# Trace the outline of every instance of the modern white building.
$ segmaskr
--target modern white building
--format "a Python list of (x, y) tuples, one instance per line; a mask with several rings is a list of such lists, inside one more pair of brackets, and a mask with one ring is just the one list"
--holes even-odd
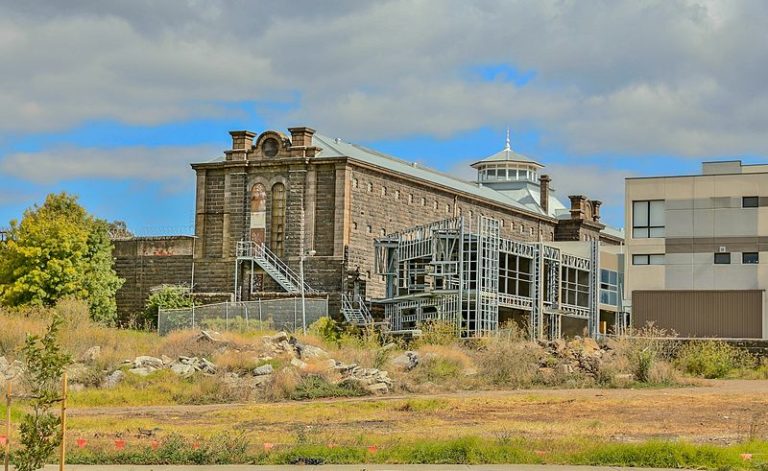
[(683, 337), (768, 338), (768, 323), (766, 317), (765, 290), (768, 284), (768, 165), (744, 165), (739, 161), (703, 162), (701, 175), (627, 178), (625, 204), (627, 265), (625, 277), (625, 296), (631, 300), (632, 324), (638, 328), (652, 320), (659, 327), (673, 330)]

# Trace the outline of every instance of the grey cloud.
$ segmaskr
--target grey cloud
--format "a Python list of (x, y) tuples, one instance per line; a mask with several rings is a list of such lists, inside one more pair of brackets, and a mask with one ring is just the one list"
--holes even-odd
[(138, 147), (125, 147), (114, 149), (67, 147), (32, 153), (17, 153), (9, 155), (0, 162), (0, 171), (10, 176), (41, 184), (65, 180), (84, 178), (116, 179), (139, 179), (145, 181), (158, 181), (174, 187), (188, 184), (191, 180), (189, 163), (209, 160), (217, 157), (220, 152), (209, 146), (169, 146), (156, 148)]
[[(0, 133), (63, 129), (86, 120), (107, 118), (145, 125), (229, 112), (223, 104), (246, 100), (275, 101), (298, 91), (301, 99), (291, 111), (271, 110), (266, 116), (273, 125), (305, 123), (358, 141), (426, 133), (441, 137), (487, 125), (532, 125), (573, 153), (676, 154), (697, 156), (768, 153), (768, 91), (763, 84), (768, 72), (768, 31), (764, 27), (768, 4), (755, 0), (643, 0), (577, 2), (568, 0), (466, 2), (462, 0), (292, 2), (235, 0), (158, 2), (143, 0), (106, 2), (81, 0), (71, 2), (37, 1), (0, 3), (0, 52), (6, 72), (0, 78)], [(501, 81), (481, 83), (468, 78), (467, 70), (489, 64), (505, 64), (537, 73), (525, 87)]]

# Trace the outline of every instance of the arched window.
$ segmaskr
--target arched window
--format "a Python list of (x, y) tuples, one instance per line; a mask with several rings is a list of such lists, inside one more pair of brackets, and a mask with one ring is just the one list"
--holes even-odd
[(271, 217), (270, 248), (277, 256), (284, 257), (285, 234), (286, 212), (286, 191), (285, 186), (281, 183), (277, 183), (272, 188)]
[(266, 235), (266, 206), (267, 196), (266, 189), (263, 184), (258, 183), (253, 186), (251, 192), (251, 199), (250, 203), (251, 207), (250, 222), (250, 240), (258, 244), (264, 244)]

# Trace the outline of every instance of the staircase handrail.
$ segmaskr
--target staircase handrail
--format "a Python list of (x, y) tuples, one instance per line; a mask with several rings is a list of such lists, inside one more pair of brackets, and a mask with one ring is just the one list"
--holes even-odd
[[(262, 243), (257, 243), (250, 241), (239, 241), (236, 254), (240, 257), (261, 257), (272, 266), (291, 283), (299, 289), (301, 289), (302, 283), (301, 278), (281, 259)], [(319, 292), (310, 286), (304, 280), (303, 284), (305, 293), (310, 294), (316, 294)]]
[(365, 320), (366, 324), (373, 324), (373, 318), (371, 313), (367, 305), (362, 297), (358, 293), (357, 300), (360, 307), (361, 314), (362, 314)]

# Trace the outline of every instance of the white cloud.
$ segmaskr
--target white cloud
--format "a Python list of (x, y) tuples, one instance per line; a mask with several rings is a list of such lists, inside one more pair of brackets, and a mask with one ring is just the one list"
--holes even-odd
[(66, 147), (31, 153), (15, 153), (4, 158), (0, 163), (0, 172), (13, 177), (41, 184), (77, 179), (137, 179), (145, 181), (157, 181), (173, 187), (177, 185), (187, 186), (193, 182), (192, 173), (189, 163), (215, 159), (221, 153), (209, 146), (167, 146), (154, 148), (140, 147), (125, 147), (113, 149)]
[[(0, 54), (4, 71), (0, 78), (0, 138), (5, 134), (66, 129), (87, 120), (112, 119), (146, 125), (230, 113), (224, 105), (245, 100), (278, 101), (298, 92), (300, 98), (295, 110), (269, 112), (269, 122), (282, 127), (302, 123), (357, 141), (421, 134), (446, 136), (484, 126), (535, 126), (572, 153), (675, 154), (697, 156), (768, 153), (768, 91), (763, 82), (768, 73), (768, 45), (764, 25), (768, 3), (748, 0), (636, 0), (580, 2), (568, 0), (466, 2), (462, 0), (286, 2), (276, 1), (200, 1), (158, 2), (138, 1), (7, 2), (0, 6)], [(525, 87), (502, 81), (478, 82), (468, 71), (479, 66), (505, 64), (536, 75)]]
[[(568, 208), (570, 204), (569, 195), (584, 195), (593, 200), (602, 201), (601, 212), (603, 223), (619, 227), (623, 226), (623, 207), (625, 187), (624, 179), (633, 176), (631, 172), (620, 169), (607, 168), (596, 165), (573, 163), (561, 163), (549, 164), (539, 172), (551, 176), (551, 186), (557, 197)], [(477, 174), (469, 165), (475, 161), (468, 160), (454, 165), (448, 172), (458, 178), (470, 181), (475, 181)]]

